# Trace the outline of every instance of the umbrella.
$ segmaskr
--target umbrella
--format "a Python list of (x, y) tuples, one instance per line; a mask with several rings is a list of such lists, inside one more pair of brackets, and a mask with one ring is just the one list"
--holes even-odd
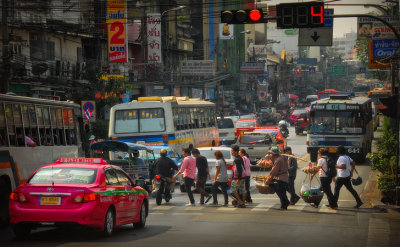
[(299, 97), (297, 95), (291, 94), (289, 96), (290, 99), (296, 99)]

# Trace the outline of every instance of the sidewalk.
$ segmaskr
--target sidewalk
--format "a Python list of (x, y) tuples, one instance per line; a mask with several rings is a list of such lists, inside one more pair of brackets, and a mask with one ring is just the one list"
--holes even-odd
[[(363, 195), (362, 196), (365, 206), (377, 209), (383, 213), (377, 213), (372, 215), (370, 220), (369, 227), (369, 232), (368, 237), (367, 246), (400, 246), (400, 206), (392, 205), (388, 205), (381, 202), (381, 193), (378, 188), (377, 183), (379, 172), (377, 171), (371, 171), (370, 175), (365, 186)], [(376, 151), (376, 142), (378, 138), (382, 135), (382, 132), (375, 132), (375, 137), (372, 144), (372, 151)]]

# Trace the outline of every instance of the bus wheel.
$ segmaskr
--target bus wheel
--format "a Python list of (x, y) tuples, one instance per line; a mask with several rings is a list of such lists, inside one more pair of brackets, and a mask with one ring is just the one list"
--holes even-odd
[(4, 226), (8, 225), (9, 221), (9, 213), (8, 209), (9, 201), (9, 196), (11, 192), (11, 183), (8, 177), (4, 176), (0, 178), (0, 226)]

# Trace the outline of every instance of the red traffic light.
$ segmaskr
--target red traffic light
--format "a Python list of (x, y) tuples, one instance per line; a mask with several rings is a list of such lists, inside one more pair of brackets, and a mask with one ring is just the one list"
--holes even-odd
[(262, 9), (242, 9), (240, 10), (225, 10), (221, 11), (221, 23), (234, 24), (246, 24), (263, 23), (267, 23), (268, 21), (266, 14), (265, 16)]
[(254, 9), (256, 10), (251, 10), (249, 14), (249, 17), (251, 21), (256, 22), (260, 20), (262, 16), (262, 15), (259, 10)]
[(301, 71), (298, 67), (296, 70), (297, 73), (300, 73)]

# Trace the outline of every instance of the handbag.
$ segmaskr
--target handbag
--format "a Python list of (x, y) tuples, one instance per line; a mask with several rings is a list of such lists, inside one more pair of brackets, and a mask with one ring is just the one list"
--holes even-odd
[(355, 169), (355, 173), (356, 172), (358, 177), (355, 179), (351, 178), (353, 179), (351, 179), (352, 185), (357, 186), (362, 184), (362, 179), (359, 175), (358, 171)]

